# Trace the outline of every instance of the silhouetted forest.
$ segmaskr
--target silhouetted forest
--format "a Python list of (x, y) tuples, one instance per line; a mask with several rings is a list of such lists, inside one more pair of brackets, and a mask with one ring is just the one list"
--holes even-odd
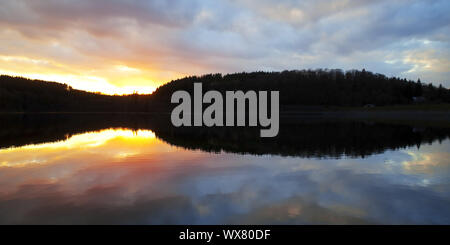
[(7, 112), (135, 112), (148, 111), (149, 95), (137, 95), (137, 94), (122, 96), (117, 95), (113, 96), (94, 93), (74, 89), (67, 85), (54, 82), (50, 82), (2, 75), (0, 78), (0, 111)]
[(201, 76), (193, 76), (175, 80), (161, 86), (152, 95), (137, 95), (113, 96), (76, 90), (65, 84), (7, 76), (0, 76), (0, 111), (35, 112), (144, 112), (166, 110), (171, 107), (170, 98), (173, 92), (177, 90), (192, 91), (194, 82), (202, 82), (204, 91), (215, 89), (222, 92), (229, 90), (268, 90), (280, 90), (280, 106), (362, 106), (370, 104), (375, 106), (402, 105), (417, 103), (450, 103), (450, 90), (441, 86), (437, 87), (430, 84), (423, 84), (420, 80), (412, 81), (370, 72), (354, 70), (344, 72), (338, 69), (330, 70), (320, 70), (305, 70), (297, 71), (237, 73), (228, 75), (212, 74)]
[(365, 71), (352, 70), (345, 72), (339, 69), (329, 70), (320, 70), (300, 70), (277, 72), (266, 72), (236, 73), (223, 76), (219, 74), (210, 74), (199, 77), (193, 76), (173, 81), (158, 88), (153, 94), (153, 98), (157, 101), (170, 101), (170, 97), (173, 91), (180, 90), (193, 91), (192, 83), (201, 82), (204, 90), (217, 90), (221, 92), (238, 89), (243, 91), (254, 90), (280, 90), (280, 105), (336, 106), (363, 106), (369, 104), (378, 106), (411, 104), (416, 102), (425, 103), (450, 103), (450, 90), (441, 86), (437, 87), (430, 84), (422, 84), (420, 80), (414, 81), (393, 77), (389, 78), (384, 75)]

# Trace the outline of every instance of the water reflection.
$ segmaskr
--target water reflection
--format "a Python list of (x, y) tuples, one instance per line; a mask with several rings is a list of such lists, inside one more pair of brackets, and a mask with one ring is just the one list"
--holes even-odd
[[(450, 224), (450, 140), (446, 139), (444, 129), (423, 129), (414, 131), (412, 126), (400, 134), (408, 136), (410, 131), (431, 142), (418, 141), (422, 145), (399, 143), (386, 143), (378, 154), (366, 154), (364, 158), (349, 154), (336, 157), (320, 157), (274, 154), (257, 154), (260, 149), (249, 149), (251, 154), (221, 153), (217, 154), (202, 150), (193, 150), (187, 148), (208, 149), (196, 141), (187, 140), (191, 134), (181, 135), (171, 129), (163, 130), (157, 126), (153, 132), (136, 123), (134, 127), (126, 128), (118, 120), (110, 126), (101, 125), (95, 130), (96, 125), (84, 123), (80, 134), (70, 133), (75, 129), (63, 124), (53, 130), (63, 135), (61, 139), (41, 142), (38, 131), (28, 129), (27, 136), (16, 142), (21, 142), (22, 146), (15, 147), (10, 145), (0, 150), (0, 223), (7, 224), (253, 224)], [(179, 141), (168, 144), (165, 132), (174, 132), (173, 138), (180, 136)], [(222, 145), (222, 151), (227, 143), (218, 138), (212, 138), (210, 145)], [(46, 135), (45, 127), (37, 126), (43, 131), (42, 135)], [(2, 133), (3, 140), (10, 137)], [(288, 144), (281, 141), (281, 148)], [(404, 139), (397, 142), (411, 142)], [(144, 121), (145, 126), (152, 122)]]
[(237, 127), (188, 127), (176, 128), (171, 125), (169, 115), (129, 114), (34, 114), (26, 115), (0, 115), (0, 148), (5, 148), (32, 144), (65, 140), (75, 134), (96, 131), (109, 128), (126, 128), (136, 130), (152, 130), (157, 137), (170, 144), (189, 149), (198, 149), (210, 152), (226, 152), (262, 155), (266, 154), (288, 156), (339, 158), (344, 156), (349, 157), (364, 157), (369, 155), (411, 146), (419, 147), (423, 144), (431, 143), (435, 141), (442, 141), (450, 137), (450, 128), (447, 121), (442, 122), (431, 126), (412, 121), (405, 123), (363, 120), (351, 120), (308, 117), (298, 118), (282, 118), (278, 136), (273, 138), (260, 138), (259, 128)]

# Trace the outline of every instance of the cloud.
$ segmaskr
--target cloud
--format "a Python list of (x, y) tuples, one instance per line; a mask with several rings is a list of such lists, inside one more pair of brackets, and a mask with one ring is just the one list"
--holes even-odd
[[(204, 0), (154, 1), (126, 1), (122, 0), (106, 1), (55, 1), (36, 1), (21, 0), (17, 1), (1, 1), (0, 20), (0, 55), (17, 58), (24, 57), (58, 65), (58, 69), (42, 68), (45, 75), (78, 77), (89, 76), (107, 82), (118, 91), (126, 86), (153, 88), (163, 83), (182, 76), (216, 72), (228, 72), (314, 68), (366, 69), (389, 75), (415, 79), (419, 77), (425, 82), (442, 83), (449, 88), (450, 18), (447, 13), (450, 9), (450, 3), (445, 0), (358, 1), (354, 0), (286, 1), (265, 0), (261, 1), (237, 0), (208, 1)], [(0, 71), (28, 75), (39, 75), (38, 71), (30, 72), (25, 64), (13, 66), (3, 59), (0, 63)], [(141, 73), (129, 79), (110, 72), (119, 66), (124, 66), (139, 69)]]

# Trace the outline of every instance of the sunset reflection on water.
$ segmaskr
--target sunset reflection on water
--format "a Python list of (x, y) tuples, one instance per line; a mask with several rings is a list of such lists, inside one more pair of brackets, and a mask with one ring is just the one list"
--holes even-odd
[(450, 223), (450, 184), (449, 141), (398, 150), (392, 150), (362, 158), (325, 159), (225, 153), (210, 153), (173, 146), (156, 137), (152, 131), (117, 128), (74, 135), (63, 141), (0, 149), (0, 223), (11, 224), (229, 224), (239, 223), (262, 224), (345, 224), (384, 223), (390, 224), (431, 223)]

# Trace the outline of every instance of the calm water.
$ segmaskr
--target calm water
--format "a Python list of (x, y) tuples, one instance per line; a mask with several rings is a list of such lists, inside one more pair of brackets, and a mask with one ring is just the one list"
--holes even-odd
[(158, 124), (154, 117), (94, 116), (87, 119), (76, 116), (3, 116), (0, 135), (0, 224), (368, 224), (450, 224), (450, 130), (446, 128), (363, 122), (334, 122), (318, 120), (299, 120), (282, 126), (279, 137), (275, 139), (261, 140), (250, 130), (236, 129), (222, 130), (198, 129), (180, 131), (166, 126), (167, 120)]

